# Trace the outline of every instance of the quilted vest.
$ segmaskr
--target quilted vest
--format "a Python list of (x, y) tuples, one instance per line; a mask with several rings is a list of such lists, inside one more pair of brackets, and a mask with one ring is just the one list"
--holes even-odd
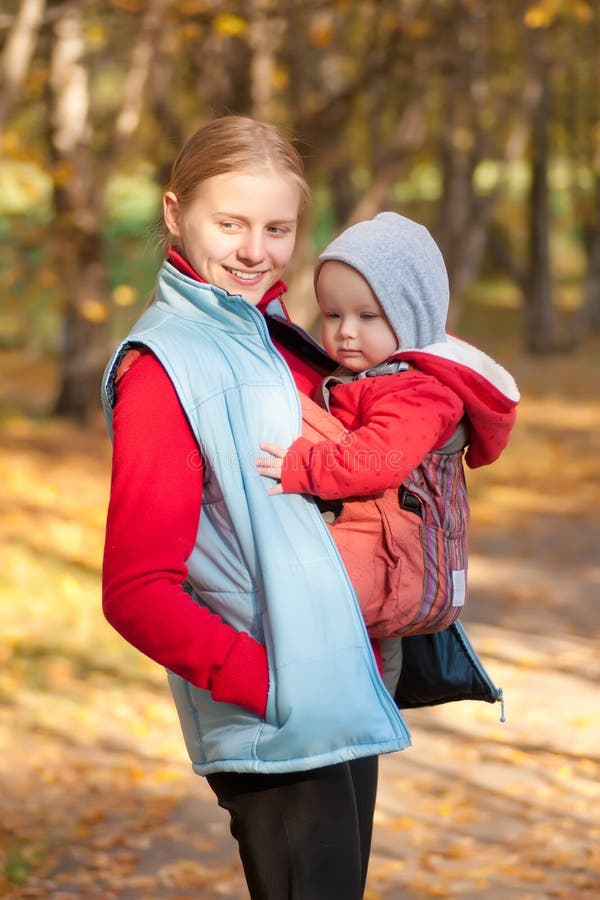
[(300, 403), (290, 371), (271, 341), (263, 315), (244, 299), (190, 279), (165, 262), (159, 274), (155, 299), (110, 360), (103, 382), (103, 402), (110, 431), (114, 396), (114, 379), (120, 360), (132, 345), (145, 345), (155, 354), (171, 379), (198, 443), (205, 470), (202, 506), (195, 546), (187, 562), (190, 594), (196, 602), (207, 605), (235, 628), (246, 631), (266, 645), (269, 662), (270, 686), (265, 721), (237, 706), (213, 701), (208, 693), (170, 672), (168, 676), (190, 758), (199, 775), (220, 771), (272, 773), (303, 770), (361, 757), (403, 749), (410, 744), (408, 731), (393, 700), (380, 679), (356, 597), (338, 552), (313, 500), (299, 495), (268, 495), (269, 481), (257, 474), (255, 461), (264, 440), (287, 446), (301, 427)]

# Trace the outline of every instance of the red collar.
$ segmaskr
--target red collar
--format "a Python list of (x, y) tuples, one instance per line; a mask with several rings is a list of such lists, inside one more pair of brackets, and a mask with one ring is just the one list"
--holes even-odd
[[(205, 279), (201, 277), (183, 256), (179, 250), (170, 245), (167, 252), (167, 259), (175, 268), (183, 274), (201, 283), (206, 283)], [(257, 309), (264, 314), (269, 302), (275, 299), (280, 299), (283, 293), (287, 292), (287, 286), (283, 281), (279, 280), (270, 287), (257, 305)], [(287, 312), (282, 302), (282, 306), (287, 316)]]

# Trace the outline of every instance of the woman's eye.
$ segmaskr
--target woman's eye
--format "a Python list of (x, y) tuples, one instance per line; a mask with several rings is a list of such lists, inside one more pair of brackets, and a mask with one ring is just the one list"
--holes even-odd
[(277, 236), (287, 234), (288, 229), (282, 226), (269, 226), (267, 230), (270, 234), (277, 235)]
[(231, 221), (224, 221), (222, 222), (221, 223), (221, 227), (225, 230), (229, 231), (233, 231), (239, 228), (239, 224)]

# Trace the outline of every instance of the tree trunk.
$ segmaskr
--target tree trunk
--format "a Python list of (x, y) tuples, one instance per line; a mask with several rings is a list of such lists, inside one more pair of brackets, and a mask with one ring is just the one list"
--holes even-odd
[(576, 347), (590, 331), (600, 331), (600, 177), (596, 177), (595, 184), (593, 220), (585, 227), (584, 242), (587, 259), (587, 269), (584, 284), (582, 304), (575, 316), (573, 326), (573, 342)]
[(355, 209), (357, 192), (352, 181), (352, 164), (350, 160), (345, 159), (331, 169), (329, 179), (329, 187), (332, 207), (336, 225), (336, 229), (349, 219)]
[(55, 36), (51, 62), (51, 141), (57, 178), (54, 193), (56, 216), (53, 236), (56, 263), (65, 292), (65, 309), (60, 364), (60, 384), (54, 412), (81, 421), (87, 420), (92, 410), (98, 408), (100, 382), (108, 349), (107, 323), (109, 310), (106, 268), (103, 256), (102, 216), (102, 187), (95, 184), (92, 152), (89, 143), (89, 93), (88, 78), (84, 63), (84, 41), (81, 5), (74, 3), (65, 6), (55, 24)]
[[(512, 85), (505, 93), (499, 92), (495, 100), (494, 114), (498, 122), (507, 123), (509, 128), (491, 129), (489, 124), (490, 100), (493, 90), (494, 72), (490, 70), (490, 30), (494, 26), (488, 15), (491, 11), (485, 4), (471, 5), (469, 16), (462, 16), (460, 4), (454, 10), (460, 14), (449, 50), (448, 69), (444, 84), (443, 120), (440, 129), (440, 166), (443, 188), (435, 234), (446, 260), (452, 300), (449, 315), (449, 326), (451, 331), (460, 313), (463, 294), (476, 277), (486, 248), (494, 239), (492, 220), (503, 182), (502, 174), (485, 194), (478, 192), (475, 177), (477, 168), (485, 159), (494, 159), (501, 165), (501, 172), (509, 169), (512, 162), (521, 157), (530, 133), (531, 116), (539, 98), (538, 83), (532, 79), (518, 82), (517, 93)], [(463, 44), (472, 47), (471, 54), (463, 54)]]
[[(440, 167), (442, 178), (442, 191), (438, 211), (438, 221), (435, 233), (446, 262), (450, 286), (451, 302), (449, 313), (449, 329), (453, 329), (459, 316), (464, 292), (477, 273), (486, 243), (487, 234), (495, 199), (493, 195), (482, 197), (477, 194), (474, 178), (476, 168), (490, 150), (487, 132), (481, 125), (481, 107), (483, 101), (476, 86), (489, 80), (486, 40), (486, 20), (482, 10), (473, 7), (468, 16), (459, 16), (452, 44), (449, 48), (448, 70), (443, 84), (444, 100), (440, 133)], [(473, 48), (468, 56), (461, 51), (465, 41), (470, 41)]]
[(103, 238), (98, 230), (79, 230), (68, 228), (59, 230), (61, 246), (56, 257), (62, 260), (61, 269), (68, 297), (65, 309), (60, 360), (60, 388), (54, 409), (55, 413), (84, 423), (99, 406), (101, 376), (108, 357), (107, 320), (108, 316), (106, 267), (103, 260)]
[(556, 313), (553, 302), (553, 284), (549, 248), (550, 226), (548, 171), (548, 125), (550, 113), (550, 91), (547, 67), (543, 67), (540, 73), (540, 87), (539, 100), (533, 113), (529, 239), (529, 266), (528, 285), (525, 301), (525, 344), (531, 352), (549, 352), (556, 349)]
[(27, 75), (46, 8), (46, 0), (22, 0), (4, 46), (0, 62), (0, 82), (2, 86), (0, 93), (0, 126), (6, 121), (21, 92)]
[(249, 41), (250, 55), (249, 75), (252, 116), (260, 120), (275, 121), (277, 117), (274, 93), (274, 72), (275, 64), (274, 49), (277, 43), (279, 24), (276, 18), (270, 14), (271, 6), (270, 0), (254, 0), (250, 5)]
[(600, 330), (600, 227), (590, 237), (588, 256), (588, 267), (586, 275), (584, 298), (582, 313), (584, 324), (584, 335), (591, 330), (596, 331)]
[(129, 67), (124, 79), (120, 106), (112, 123), (100, 122), (95, 129), (90, 110), (89, 75), (86, 67), (83, 4), (72, 2), (60, 7), (56, 21), (51, 63), (51, 143), (56, 173), (54, 195), (56, 216), (54, 232), (55, 259), (62, 278), (66, 298), (60, 364), (60, 384), (55, 412), (84, 422), (98, 406), (100, 381), (109, 352), (110, 337), (108, 325), (110, 313), (109, 282), (104, 233), (106, 184), (119, 156), (124, 154), (140, 123), (143, 106), (162, 32), (161, 23), (168, 0), (151, 0), (145, 7), (132, 45)]
[(138, 128), (140, 122), (147, 86), (152, 68), (156, 58), (168, 0), (149, 0), (142, 16), (137, 37), (132, 50), (130, 66), (123, 84), (123, 102), (115, 124), (115, 138), (121, 144), (131, 138)]
[(572, 345), (577, 346), (589, 333), (600, 331), (600, 155), (598, 143), (598, 123), (600, 119), (600, 96), (597, 87), (599, 69), (597, 51), (600, 40), (600, 9), (596, 3), (594, 16), (586, 26), (583, 38), (583, 46), (579, 45), (579, 56), (569, 84), (569, 93), (566, 106), (569, 114), (568, 129), (573, 169), (583, 167), (589, 171), (593, 179), (592, 191), (588, 191), (576, 184), (574, 193), (575, 203), (575, 213), (581, 226), (582, 244), (586, 256), (587, 268), (584, 279), (581, 305), (573, 317), (572, 328)]
[(175, 91), (174, 82), (174, 68), (177, 58), (177, 45), (173, 32), (165, 29), (159, 37), (156, 52), (149, 75), (149, 99), (152, 113), (162, 140), (156, 142), (153, 161), (156, 166), (156, 175), (158, 183), (165, 186), (169, 183), (175, 148), (181, 147), (186, 136), (186, 122), (174, 111), (172, 99)]

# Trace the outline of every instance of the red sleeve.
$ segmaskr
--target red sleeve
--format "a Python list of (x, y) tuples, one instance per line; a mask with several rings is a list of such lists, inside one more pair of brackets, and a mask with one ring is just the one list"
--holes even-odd
[(265, 648), (246, 633), (236, 631), (215, 614), (195, 603), (182, 588), (188, 572), (185, 564), (194, 546), (202, 501), (202, 463), (196, 443), (173, 386), (159, 362), (148, 352), (135, 360), (117, 385), (117, 400), (113, 415), (114, 441), (111, 493), (108, 511), (103, 569), (103, 610), (108, 621), (128, 641), (147, 656), (201, 688), (208, 689), (214, 700), (239, 704), (264, 717), (268, 688), (268, 666)]
[[(415, 372), (394, 376), (383, 376), (333, 388), (334, 399), (346, 392), (350, 399), (346, 404), (348, 414), (353, 400), (358, 404), (351, 429), (337, 441), (328, 440), (315, 443), (301, 437), (292, 444), (284, 459), (281, 481), (284, 493), (311, 493), (325, 499), (341, 499), (353, 496), (365, 496), (399, 486), (430, 451), (450, 436), (463, 414), (464, 407), (461, 399), (451, 390), (432, 377)], [(351, 417), (347, 415), (342, 420), (347, 425)]]

